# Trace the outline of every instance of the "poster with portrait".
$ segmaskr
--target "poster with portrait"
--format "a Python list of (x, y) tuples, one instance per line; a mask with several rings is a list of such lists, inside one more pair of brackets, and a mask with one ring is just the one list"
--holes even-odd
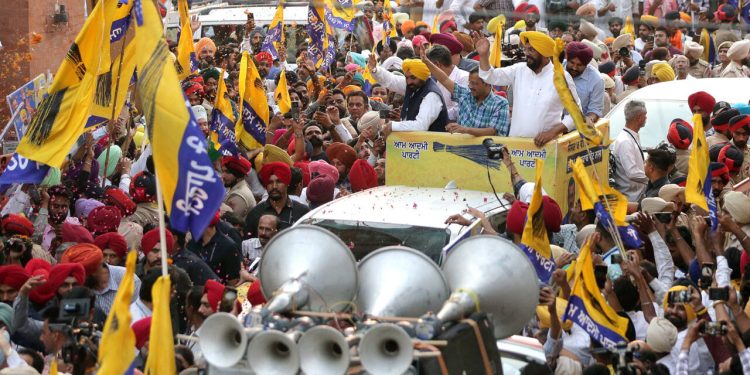
[[(47, 78), (45, 74), (40, 74), (32, 80), (23, 85), (12, 93), (6, 96), (6, 100), (9, 106), (10, 112), (14, 116), (11, 120), (12, 124), (15, 128), (17, 135), (17, 139), (21, 139), (27, 126), (35, 112), (37, 107), (47, 92)], [(15, 114), (18, 110), (18, 115)]]

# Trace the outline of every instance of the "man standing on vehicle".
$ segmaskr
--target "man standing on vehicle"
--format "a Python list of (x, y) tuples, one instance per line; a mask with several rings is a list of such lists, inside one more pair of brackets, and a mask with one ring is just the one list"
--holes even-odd
[(585, 44), (580, 42), (571, 42), (565, 47), (566, 57), (566, 70), (573, 78), (581, 103), (582, 113), (594, 124), (603, 114), (604, 83), (597, 69), (589, 64), (593, 57), (593, 52), (592, 48)]
[(626, 104), (624, 112), (626, 121), (624, 129), (619, 133), (612, 146), (611, 152), (615, 159), (615, 166), (614, 187), (627, 196), (629, 202), (636, 202), (645, 188), (649, 180), (645, 173), (644, 161), (645, 162), (638, 132), (644, 127), (646, 123), (647, 113), (645, 103), (641, 101), (633, 100)]
[[(563, 116), (563, 107), (553, 83), (553, 65), (550, 60), (554, 52), (555, 42), (547, 35), (540, 32), (521, 32), (520, 38), (526, 57), (526, 63), (518, 63), (512, 66), (493, 69), (489, 62), (489, 41), (485, 38), (479, 39), (476, 43), (476, 49), (480, 57), (480, 65), (479, 76), (483, 81), (492, 85), (513, 86), (513, 108), (509, 136), (534, 138), (535, 144), (540, 147), (568, 131), (573, 130), (574, 126), (572, 118), (568, 115)], [(580, 106), (580, 101), (573, 80), (569, 74), (565, 72), (565, 78), (576, 103)]]

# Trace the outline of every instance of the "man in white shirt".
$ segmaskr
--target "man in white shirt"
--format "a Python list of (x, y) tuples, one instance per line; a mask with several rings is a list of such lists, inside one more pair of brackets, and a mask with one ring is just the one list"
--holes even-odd
[(437, 83), (431, 78), (429, 68), (420, 59), (405, 59), (402, 65), (404, 76), (399, 76), (378, 67), (376, 57), (371, 54), (368, 61), (368, 68), (376, 80), (391, 91), (404, 96), (404, 101), (399, 115), (400, 121), (392, 121), (384, 126), (383, 131), (386, 135), (393, 131), (436, 131), (445, 132), (445, 127), (448, 122), (448, 116), (447, 109)]
[[(453, 64), (451, 51), (445, 46), (438, 44), (434, 44), (427, 52), (428, 58), (436, 64), (438, 68), (447, 74), (450, 80), (457, 84), (468, 87), (469, 73), (460, 69)], [(438, 86), (443, 98), (447, 110), (449, 121), (455, 122), (458, 117), (459, 106), (457, 102), (452, 100), (452, 93), (437, 81)]]
[[(490, 84), (504, 86), (512, 86), (513, 108), (509, 136), (534, 138), (535, 144), (540, 147), (575, 127), (572, 118), (568, 115), (563, 116), (563, 105), (553, 83), (553, 65), (550, 59), (553, 54), (555, 42), (547, 35), (540, 32), (521, 32), (520, 38), (526, 57), (526, 63), (520, 63), (507, 67), (492, 69), (489, 62), (489, 42), (485, 37), (476, 42), (476, 49), (480, 56), (480, 66), (479, 75), (481, 79)], [(564, 71), (565, 79), (576, 102), (580, 107), (580, 102), (572, 77)]]
[[(670, 371), (670, 373), (676, 373), (676, 366), (680, 352), (688, 330), (688, 325), (698, 319), (697, 312), (706, 309), (703, 305), (700, 298), (700, 293), (693, 290), (692, 293), (693, 297), (690, 302), (680, 303), (676, 303), (668, 302), (669, 298), (665, 299), (663, 305), (664, 313), (664, 317), (670, 321), (678, 330), (677, 340), (669, 355), (662, 358), (656, 362), (666, 366)], [(688, 374), (708, 374), (713, 370), (715, 364), (712, 356), (704, 340), (701, 338), (691, 344), (689, 352)], [(675, 286), (670, 289), (668, 293), (684, 291), (688, 291), (688, 288), (684, 286)]]
[(627, 103), (624, 111), (626, 123), (624, 128), (618, 135), (613, 144), (611, 150), (616, 159), (616, 166), (614, 180), (614, 187), (626, 196), (630, 202), (636, 202), (649, 180), (644, 171), (644, 158), (642, 149), (640, 145), (639, 130), (645, 126), (647, 113), (645, 105), (642, 101), (633, 100)]

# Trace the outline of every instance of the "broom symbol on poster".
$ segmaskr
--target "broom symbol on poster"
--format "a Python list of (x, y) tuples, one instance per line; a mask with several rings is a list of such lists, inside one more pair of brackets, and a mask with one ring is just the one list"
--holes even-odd
[(433, 152), (447, 152), (462, 157), (482, 166), (487, 166), (494, 169), (500, 170), (500, 164), (501, 160), (496, 160), (492, 159), (488, 160), (487, 155), (487, 150), (484, 145), (464, 145), (460, 146), (446, 145), (439, 142), (433, 142)]

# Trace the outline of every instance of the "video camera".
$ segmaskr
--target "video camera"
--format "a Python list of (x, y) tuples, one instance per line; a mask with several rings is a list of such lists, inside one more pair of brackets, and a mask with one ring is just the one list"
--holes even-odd
[(516, 45), (508, 43), (503, 43), (501, 48), (503, 57), (501, 61), (503, 66), (509, 66), (517, 63), (526, 61), (526, 57), (520, 45)]
[(501, 144), (499, 145), (495, 143), (491, 138), (485, 138), (482, 143), (487, 151), (487, 158), (490, 160), (502, 160), (503, 158), (502, 152), (505, 146)]

